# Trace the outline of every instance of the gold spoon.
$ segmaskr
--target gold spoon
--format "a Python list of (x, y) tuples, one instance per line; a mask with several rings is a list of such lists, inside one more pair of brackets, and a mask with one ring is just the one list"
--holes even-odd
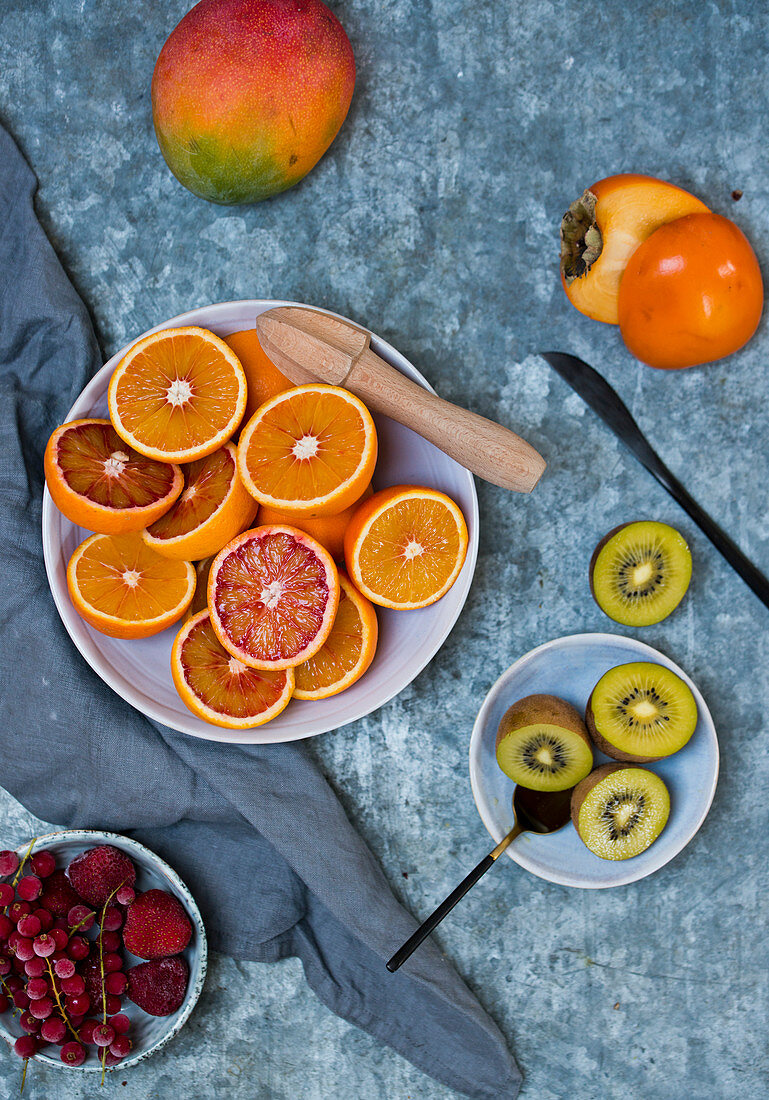
[(388, 971), (395, 972), (409, 957), (470, 889), (496, 861), (518, 835), (527, 831), (543, 834), (556, 832), (566, 825), (570, 818), (571, 789), (557, 792), (539, 792), (516, 786), (513, 797), (514, 826), (492, 851), (483, 859), (419, 927), (386, 964)]

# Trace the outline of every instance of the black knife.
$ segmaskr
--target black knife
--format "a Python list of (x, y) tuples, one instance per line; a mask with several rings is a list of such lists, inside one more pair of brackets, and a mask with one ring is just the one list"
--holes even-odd
[(594, 411), (687, 513), (762, 602), (769, 608), (769, 581), (710, 516), (704, 511), (662, 461), (644, 436), (630, 412), (617, 393), (601, 375), (586, 363), (574, 355), (558, 352), (543, 352), (542, 356), (585, 402)]

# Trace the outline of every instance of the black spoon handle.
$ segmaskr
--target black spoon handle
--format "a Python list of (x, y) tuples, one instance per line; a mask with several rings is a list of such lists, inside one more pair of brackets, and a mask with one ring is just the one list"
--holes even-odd
[(419, 927), (386, 964), (387, 971), (396, 972), (400, 967), (479, 879), (489, 870), (501, 853), (522, 830), (517, 824), (513, 829), (490, 854), (485, 857)]

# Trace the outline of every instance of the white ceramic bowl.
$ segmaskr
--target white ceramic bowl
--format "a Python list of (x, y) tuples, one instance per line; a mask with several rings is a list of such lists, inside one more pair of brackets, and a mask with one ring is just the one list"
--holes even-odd
[[(136, 865), (136, 893), (156, 888), (174, 895), (184, 907), (193, 925), (193, 934), (189, 945), (182, 954), (189, 966), (190, 974), (184, 1002), (175, 1013), (164, 1017), (150, 1017), (124, 995), (121, 1011), (131, 1019), (132, 1025), (129, 1034), (133, 1047), (129, 1055), (114, 1068), (121, 1071), (144, 1059), (164, 1046), (182, 1027), (190, 1015), (201, 993), (207, 969), (207, 940), (200, 912), (189, 890), (173, 869), (146, 847), (131, 839), (114, 833), (91, 830), (67, 830), (37, 837), (32, 850), (49, 849), (55, 857), (59, 868), (64, 869), (73, 859), (89, 848), (109, 844), (125, 852)], [(59, 1057), (59, 1047), (48, 1044), (33, 1060), (70, 1071), (101, 1071), (101, 1064), (94, 1046), (86, 1046), (87, 1058), (80, 1067), (66, 1067)], [(25, 1033), (10, 1010), (0, 1016), (0, 1035), (10, 1044)], [(123, 950), (126, 969), (144, 961)], [(20, 858), (28, 850), (28, 843), (17, 849)]]
[[(496, 764), (495, 741), (500, 718), (515, 700), (534, 693), (554, 694), (565, 699), (583, 713), (593, 687), (604, 673), (618, 664), (641, 661), (663, 664), (678, 674), (692, 690), (698, 707), (698, 724), (688, 744), (680, 752), (648, 766), (665, 781), (671, 796), (671, 815), (661, 835), (644, 853), (624, 861), (604, 861), (587, 849), (571, 823), (552, 835), (523, 834), (506, 849), (507, 855), (524, 868), (553, 883), (584, 888), (605, 888), (630, 883), (653, 873), (680, 852), (698, 831), (709, 810), (715, 791), (719, 765), (717, 736), (709, 710), (699, 690), (678, 665), (653, 648), (632, 638), (600, 633), (573, 635), (551, 641), (527, 653), (503, 673), (488, 693), (475, 722), (470, 743), (470, 773), (473, 795), (483, 822), (496, 843), (513, 828), (512, 800), (514, 785)], [(608, 762), (609, 758), (596, 751), (596, 764)]]
[[(75, 613), (66, 586), (66, 566), (75, 548), (91, 533), (74, 526), (56, 509), (46, 489), (44, 497), (42, 530), (46, 568), (53, 597), (68, 633), (87, 662), (112, 689), (144, 715), (178, 731), (206, 739), (232, 743), (278, 743), (313, 736), (354, 721), (376, 710), (406, 687), (431, 660), (448, 635), (465, 602), (474, 573), (478, 544), (478, 505), (472, 474), (423, 438), (386, 417), (375, 417), (379, 441), (379, 459), (374, 480), (375, 489), (401, 483), (423, 484), (444, 491), (457, 502), (465, 515), (469, 533), (468, 557), (456, 582), (442, 599), (424, 610), (394, 611), (378, 608), (379, 638), (377, 653), (366, 675), (342, 694), (314, 702), (292, 700), (287, 709), (270, 723), (251, 730), (228, 730), (211, 726), (195, 716), (184, 706), (174, 687), (170, 670), (170, 650), (178, 625), (150, 639), (127, 641), (110, 638), (92, 629)], [(255, 318), (270, 307), (300, 304), (259, 299), (223, 303), (197, 309), (168, 320), (149, 332), (185, 325), (203, 326), (221, 336), (255, 325)], [(110, 376), (129, 345), (112, 357), (84, 389), (65, 419), (108, 415), (106, 397)], [(414, 381), (430, 389), (425, 379), (402, 355), (378, 337), (372, 336), (372, 347), (384, 359)]]

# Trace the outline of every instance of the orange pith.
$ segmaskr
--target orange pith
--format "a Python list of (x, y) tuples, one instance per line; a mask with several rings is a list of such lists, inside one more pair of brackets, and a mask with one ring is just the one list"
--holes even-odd
[(321, 648), (331, 630), (339, 599), (339, 578), (332, 559), (323, 547), (304, 533), (289, 526), (257, 527), (237, 537), (217, 555), (209, 574), (208, 603), (213, 629), (226, 650), (249, 667), (277, 669), (293, 667), (310, 658)]
[(297, 516), (263, 505), (259, 507), (258, 518), (258, 525), (285, 525), (294, 526), (308, 534), (327, 549), (335, 561), (342, 561), (344, 553), (344, 534), (351, 519), (359, 504), (374, 494), (370, 484), (358, 500), (340, 513), (332, 516)]
[(143, 454), (162, 461), (187, 462), (210, 454), (228, 440), (240, 422), (246, 403), (246, 379), (239, 361), (226, 343), (207, 330), (190, 327), (164, 330), (139, 340), (126, 354), (112, 374), (108, 395), (111, 420), (120, 437)]
[(468, 532), (461, 510), (451, 498), (436, 490), (415, 486), (396, 486), (376, 493), (358, 508), (345, 533), (345, 558), (348, 572), (353, 582), (368, 599), (379, 605), (395, 609), (412, 609), (427, 606), (442, 597), (456, 580), (464, 562), (468, 544)]
[(71, 599), (78, 613), (94, 628), (110, 636), (127, 639), (148, 637), (160, 632), (182, 616), (192, 600), (195, 587), (195, 571), (190, 562), (174, 561), (160, 556), (146, 546), (138, 532), (113, 536), (97, 534), (85, 540), (72, 555), (67, 569), (67, 581)]
[(255, 327), (233, 333), (223, 338), (238, 358), (243, 368), (247, 382), (247, 400), (243, 420), (244, 424), (266, 400), (292, 387), (291, 381), (279, 371), (262, 349)]
[(60, 511), (74, 524), (99, 533), (120, 533), (141, 529), (164, 513), (179, 495), (183, 486), (182, 470), (177, 466), (148, 459), (122, 441), (108, 420), (87, 417), (64, 424), (53, 432), (46, 448), (44, 463), (46, 480), (51, 497)]
[(198, 560), (216, 553), (237, 534), (249, 525), (256, 515), (257, 504), (241, 484), (237, 471), (235, 447), (228, 443), (217, 451), (184, 467), (184, 491), (170, 510), (148, 528), (143, 537), (146, 544), (165, 556), (186, 560)]
[(376, 431), (370, 413), (359, 399), (344, 389), (320, 384), (297, 387), (274, 396), (259, 408), (243, 430), (238, 446), (238, 467), (244, 485), (259, 503), (286, 513), (310, 515), (334, 515), (344, 510), (361, 496), (373, 473), (377, 455)]
[(209, 723), (226, 728), (245, 729), (262, 725), (281, 713), (290, 700), (294, 685), (293, 669), (274, 671), (249, 668), (233, 657), (223, 648), (212, 628), (207, 610), (203, 610), (183, 625), (174, 642), (171, 657), (172, 676), (179, 695), (190, 711)]
[(296, 684), (294, 694), (296, 699), (311, 700), (326, 698), (338, 694), (359, 680), (370, 666), (376, 651), (378, 628), (376, 613), (372, 604), (360, 594), (346, 575), (340, 572), (340, 601), (331, 631), (322, 648), (312, 658), (295, 668)]

